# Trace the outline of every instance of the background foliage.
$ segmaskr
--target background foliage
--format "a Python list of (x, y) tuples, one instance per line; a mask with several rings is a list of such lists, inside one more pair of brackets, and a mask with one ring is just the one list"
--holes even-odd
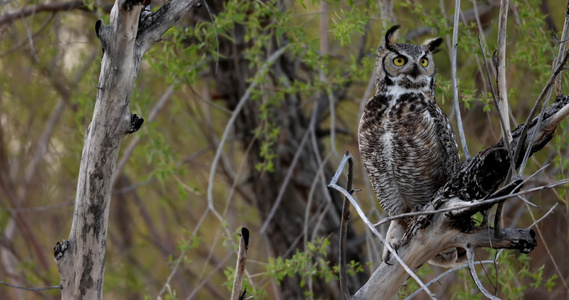
[[(375, 222), (383, 216), (357, 158), (357, 126), (362, 105), (373, 92), (374, 55), (388, 26), (402, 24), (401, 41), (420, 43), (427, 37), (440, 36), (446, 39), (443, 49), (437, 56), (437, 101), (453, 119), (449, 52), (454, 0), (428, 4), (420, 1), (231, 1), (204, 1), (202, 7), (191, 12), (146, 54), (131, 101), (131, 110), (147, 119), (140, 131), (124, 140), (111, 208), (104, 292), (107, 299), (169, 298), (174, 299), (228, 298), (231, 286), (239, 228), (246, 225), (252, 232), (246, 285), (250, 295), (263, 299), (338, 297), (336, 257), (339, 196), (324, 188), (345, 149), (356, 155), (356, 187), (364, 189), (356, 196)], [(60, 277), (50, 255), (55, 242), (67, 237), (70, 227), (83, 138), (92, 115), (97, 86), (101, 48), (92, 28), (97, 18), (107, 21), (112, 1), (0, 1), (0, 262), (0, 280), (27, 286), (57, 285)], [(528, 226), (559, 202), (555, 212), (539, 224), (538, 247), (528, 256), (502, 252), (497, 265), (487, 264), (478, 273), (488, 289), (505, 298), (568, 297), (568, 205), (565, 187), (526, 196), (540, 208), (529, 208), (519, 200), (509, 200), (505, 206), (506, 226)], [(508, 90), (514, 124), (523, 123), (550, 74), (557, 40), (561, 33), (566, 5), (565, 1), (512, 0), (508, 28)], [(498, 1), (463, 1), (458, 48), (458, 76), (463, 119), (469, 148), (474, 153), (498, 141), (500, 131), (478, 45), (479, 33), (486, 46), (484, 53), (490, 60), (496, 45)], [(354, 292), (380, 262), (381, 247), (357, 218), (352, 218), (348, 259), (353, 259), (351, 287)], [(525, 186), (541, 186), (568, 176), (566, 121), (553, 142), (530, 161), (526, 177), (546, 164), (551, 164)], [(481, 299), (466, 270), (446, 275), (433, 289), (441, 298)], [(36, 293), (0, 287), (0, 299), (59, 298), (59, 291)], [(425, 266), (419, 272), (426, 281), (446, 270)], [(227, 122), (242, 99), (246, 102), (233, 124)], [(482, 260), (497, 255), (480, 249), (477, 256)], [(411, 294), (417, 285), (410, 281), (402, 293)], [(219, 163), (212, 166), (218, 147), (222, 147)], [(210, 170), (216, 170), (213, 182), (209, 182)], [(227, 140), (220, 138), (229, 125)], [(151, 3), (155, 11), (163, 2)], [(23, 8), (36, 8), (24, 15)]]

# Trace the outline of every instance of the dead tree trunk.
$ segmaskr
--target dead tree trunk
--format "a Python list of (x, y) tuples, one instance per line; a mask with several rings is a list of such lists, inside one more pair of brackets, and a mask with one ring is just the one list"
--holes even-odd
[(188, 1), (176, 0), (168, 2), (155, 13), (141, 18), (141, 10), (151, 1), (133, 0), (117, 0), (111, 11), (110, 25), (106, 26), (98, 20), (95, 27), (96, 34), (102, 44), (103, 50), (97, 97), (91, 124), (87, 130), (81, 160), (72, 226), (69, 239), (57, 244), (54, 253), (62, 284), (62, 299), (102, 299), (109, 209), (116, 164), (121, 142), (125, 135), (137, 131), (144, 120), (130, 113), (129, 107), (130, 95), (139, 71), (143, 54), (182, 16), (197, 2), (193, 0)]

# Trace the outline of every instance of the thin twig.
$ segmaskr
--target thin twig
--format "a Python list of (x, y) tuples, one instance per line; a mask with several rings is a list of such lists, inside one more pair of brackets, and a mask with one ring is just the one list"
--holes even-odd
[(55, 289), (62, 289), (62, 285), (51, 286), (40, 288), (35, 288), (18, 286), (14, 285), (1, 281), (0, 280), (0, 284), (10, 287), (23, 290), (36, 291), (41, 291)]
[(195, 296), (197, 292), (201, 290), (201, 289), (205, 284), (205, 283), (209, 281), (214, 274), (221, 270), (225, 267), (225, 264), (233, 254), (231, 253), (230, 253), (214, 267), (214, 268), (200, 283), (196, 285), (192, 292), (185, 298), (186, 300), (195, 299)]
[[(0, 58), (2, 58), (14, 52), (18, 51), (21, 47), (25, 46), (28, 41), (29, 37), (27, 38), (22, 40), (17, 43), (9, 49), (1, 53), (0, 54)], [(40, 35), (41, 32), (50, 25), (51, 22), (54, 18), (56, 14), (57, 13), (53, 12), (51, 14), (40, 27), (39, 29), (34, 32), (31, 36), (32, 39)]]
[[(474, 208), (478, 206), (486, 205), (503, 201), (508, 198), (535, 192), (550, 188), (552, 188), (563, 185), (569, 184), (569, 179), (565, 179), (553, 183), (548, 185), (533, 188), (514, 193), (507, 195), (502, 196), (479, 201), (475, 202), (465, 202), (465, 205), (461, 206), (452, 207), (430, 211), (421, 211), (417, 212), (405, 213), (385, 218), (378, 222), (373, 225), (376, 227), (393, 220), (409, 217), (417, 216), (422, 215), (430, 215), (439, 213), (444, 212), (455, 211), (463, 209)], [(455, 198), (451, 198), (451, 200)]]
[[(31, 6), (27, 6), (17, 11), (10, 13), (5, 14), (0, 17), (0, 27), (8, 24), (18, 19), (23, 18), (43, 12), (67, 12), (72, 10), (77, 9), (85, 11), (92, 11), (83, 1), (69, 1), (67, 2), (56, 2), (44, 3)], [(99, 8), (106, 12), (110, 12), (113, 5), (106, 5)]]
[[(351, 299), (352, 297), (349, 291), (347, 284), (347, 263), (346, 254), (347, 234), (348, 222), (350, 218), (350, 204), (348, 199), (345, 196), (343, 200), (340, 234), (339, 261), (340, 271), (339, 273), (340, 289), (344, 299)], [(353, 160), (351, 156), (349, 156), (348, 161), (348, 170), (346, 188), (348, 192), (353, 193)]]
[(233, 285), (231, 296), (230, 300), (237, 300), (240, 298), (243, 281), (243, 276), (244, 276), (247, 258), (247, 252), (249, 241), (249, 231), (246, 227), (242, 227), (241, 232), (241, 236), (237, 260)]
[[(438, 276), (427, 283), (425, 284), (428, 286), (432, 285), (433, 283), (437, 282), (447, 275), (454, 272), (464, 268), (468, 267), (468, 264), (463, 264), (463, 265), (455, 267), (446, 271)], [(423, 289), (420, 286), (417, 290), (410, 295), (405, 298), (405, 300), (409, 300), (413, 298), (419, 294)], [(486, 261), (482, 261), (474, 262), (474, 265), (483, 264), (494, 264), (494, 260), (484, 260)]]
[(213, 200), (213, 187), (216, 170), (225, 143), (229, 134), (233, 129), (233, 124), (247, 101), (250, 97), (252, 91), (258, 84), (261, 76), (264, 76), (269, 66), (273, 63), (283, 54), (287, 47), (282, 47), (271, 55), (254, 77), (251, 83), (235, 108), (225, 128), (224, 132), (220, 141), (211, 167), (208, 185), (207, 196), (208, 206), (212, 209), (214, 209)]
[(214, 30), (214, 33), (216, 41), (216, 52), (217, 50), (215, 69), (215, 74), (217, 74), (219, 63), (219, 58), (220, 54), (219, 47), (220, 44), (218, 35), (216, 23), (211, 12), (208, 4), (207, 1), (203, 1), (203, 3), (205, 6), (211, 21), (212, 26)]
[[(562, 34), (561, 39), (559, 43), (558, 51), (556, 59), (554, 61), (553, 68), (555, 68), (560, 60), (562, 59), (562, 55), (565, 51), (566, 41), (569, 34), (569, 1), (568, 1), (566, 10), (565, 15), (565, 19)], [(562, 94), (562, 75), (557, 78), (555, 82), (556, 94), (558, 96)]]
[(487, 291), (482, 284), (479, 279), (477, 275), (475, 270), (473, 256), (474, 258), (474, 249), (469, 247), (467, 247), (466, 251), (469, 269), (470, 269), (470, 274), (479, 290), (487, 297), (490, 299), (495, 300), (501, 300), (497, 297), (496, 297)]
[(397, 260), (408, 274), (416, 280), (416, 281), (424, 290), (431, 299), (436, 299), (435, 295), (434, 295), (415, 273), (405, 263), (397, 253), (385, 239), (377, 230), (374, 226), (369, 220), (361, 208), (351, 194), (342, 187), (336, 184), (342, 173), (343, 168), (349, 159), (352, 159), (352, 155), (347, 150), (337, 170), (328, 187), (335, 189), (341, 193), (349, 200), (356, 210), (361, 219), (362, 219), (368, 228), (373, 232), (389, 251), (393, 257)]
[(286, 176), (282, 184), (274, 204), (269, 213), (263, 224), (263, 225), (259, 231), (259, 234), (264, 234), (282, 201), (286, 188), (291, 178), (292, 178), (293, 170), (297, 163), (300, 157), (300, 155), (310, 133), (311, 132), (307, 130), (304, 135), (294, 156)]
[[(327, 94), (329, 103), (330, 119), (330, 140), (331, 150), (334, 155), (338, 157), (335, 143), (336, 141), (336, 128), (335, 100), (332, 89), (331, 85), (329, 85), (324, 70), (320, 69), (319, 75), (320, 79), (327, 87), (324, 92)], [(328, 35), (329, 22), (328, 21), (328, 3), (325, 1), (321, 1), (320, 31), (320, 55), (323, 57), (327, 55), (329, 50)]]
[[(567, 49), (562, 60), (558, 65), (540, 94), (527, 119), (526, 124), (532, 121), (534, 117), (537, 112), (538, 107), (543, 106), (539, 115), (538, 121), (536, 127), (538, 129), (541, 125), (544, 111), (548, 104), (554, 82), (563, 69), (563, 67), (569, 58), (569, 49)], [(525, 126), (523, 129), (519, 139), (518, 146), (516, 149), (514, 156), (514, 161), (518, 161), (517, 160), (524, 146), (527, 133), (529, 126)], [(519, 177), (523, 173), (529, 156), (530, 150), (533, 145), (534, 140), (530, 140), (530, 142), (519, 169)]]
[(197, 231), (205, 220), (210, 210), (210, 208), (206, 209), (198, 223), (194, 229), (191, 237), (186, 243), (177, 259), (175, 260), (171, 271), (167, 278), (167, 279), (159, 293), (158, 292), (157, 299), (168, 289), (169, 289), (170, 283), (173, 277), (176, 273), (179, 268), (180, 264), (182, 260), (185, 256), (189, 245), (191, 245), (197, 235)]
[[(169, 100), (173, 94), (175, 86), (175, 84), (171, 84), (163, 94), (156, 104), (155, 104), (150, 113), (146, 121), (148, 123), (152, 122), (165, 105)], [(135, 147), (137, 146), (140, 141), (140, 135), (135, 135), (128, 146), (125, 149), (117, 165), (115, 172), (116, 174), (120, 174), (126, 163), (131, 156), (134, 151)]]
[(554, 212), (553, 211), (558, 205), (558, 203), (554, 203), (556, 204), (545, 214), (539, 219), (537, 220), (529, 226), (528, 227), (528, 228), (532, 228), (544, 219), (550, 214)]
[[(558, 265), (553, 256), (550, 250), (539, 226), (535, 226), (538, 235), (543, 242), (542, 246), (543, 245), (548, 255), (548, 256), (551, 260), (558, 275), (564, 286), (568, 291), (569, 289), (569, 288), (565, 279), (564, 278), (563, 274), (560, 270)], [(544, 217), (540, 218), (540, 220), (535, 221), (535, 218), (531, 210), (528, 209), (529, 212), (531, 217), (535, 222), (534, 223), (536, 224), (554, 209), (557, 204), (556, 202), (556, 204)], [(534, 227), (534, 224), (530, 225)]]
[(453, 104), (456, 116), (457, 126), (463, 152), (466, 159), (470, 158), (470, 156), (462, 123), (460, 108), (458, 97), (457, 67), (457, 55), (458, 37), (458, 33), (460, 10), (460, 0), (455, 0), (455, 10), (453, 28), (453, 32), (451, 52), (451, 69), (452, 75), (453, 97)]
[[(490, 87), (493, 100), (497, 110), (501, 126), (502, 132), (505, 132), (509, 129), (506, 129), (506, 124), (496, 98), (496, 94), (493, 85), (491, 81), (490, 73), (483, 45), (482, 44), (481, 37), (479, 34), (478, 40), (481, 51), (486, 72), (487, 79)], [(512, 158), (512, 150), (511, 145), (509, 139), (504, 139), (505, 144), (509, 154), (510, 160), (510, 170), (511, 174), (515, 174), (515, 162)]]

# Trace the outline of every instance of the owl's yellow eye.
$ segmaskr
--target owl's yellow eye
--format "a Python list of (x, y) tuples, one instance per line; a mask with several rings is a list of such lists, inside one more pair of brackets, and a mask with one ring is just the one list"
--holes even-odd
[(393, 60), (394, 65), (399, 66), (403, 66), (406, 62), (406, 58), (402, 56), (397, 56), (399, 57), (395, 57)]
[(429, 66), (428, 65), (429, 63), (427, 58), (421, 58), (420, 62), (423, 67)]

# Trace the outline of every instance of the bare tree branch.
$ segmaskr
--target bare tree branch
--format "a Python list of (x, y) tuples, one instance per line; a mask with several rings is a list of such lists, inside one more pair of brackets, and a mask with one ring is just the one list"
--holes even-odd
[(509, 115), (508, 92), (506, 78), (506, 37), (507, 19), (509, 7), (509, 0), (501, 0), (499, 16), (498, 43), (498, 65), (497, 69), (498, 91), (499, 99), (498, 104), (501, 117), (504, 122), (503, 126), (505, 127), (506, 132), (502, 131), (502, 137), (511, 140), (510, 129)]
[[(17, 19), (24, 18), (28, 17), (28, 16), (43, 12), (59, 12), (75, 10), (92, 11), (89, 7), (85, 5), (85, 2), (81, 1), (69, 1), (67, 2), (58, 2), (44, 3), (36, 5), (26, 7), (20, 10), (0, 16), (0, 28), (12, 22)], [(102, 7), (103, 11), (110, 12), (112, 6), (108, 5)]]
[(455, 112), (459, 136), (464, 155), (467, 160), (470, 156), (467, 144), (463, 126), (462, 125), (462, 120), (460, 110), (460, 106), (458, 97), (457, 65), (456, 67), (458, 40), (458, 33), (460, 9), (460, 0), (455, 0), (455, 10), (453, 26), (453, 32), (451, 50), (451, 68), (452, 76), (453, 98), (453, 105)]
[[(556, 68), (561, 60), (565, 51), (566, 43), (567, 38), (569, 34), (569, 1), (568, 1), (566, 10), (565, 15), (565, 19), (562, 34), (560, 39), (558, 43), (558, 52), (556, 57), (554, 61), (553, 68)], [(558, 96), (562, 94), (562, 74), (555, 80), (556, 95)]]
[(497, 297), (496, 297), (487, 291), (482, 284), (479, 279), (475, 269), (474, 262), (474, 249), (470, 247), (469, 246), (466, 250), (466, 254), (468, 259), (468, 264), (471, 276), (479, 290), (487, 297), (490, 299), (495, 300), (501, 300)]
[[(361, 208), (349, 192), (337, 184), (337, 182), (347, 161), (352, 159), (351, 155), (347, 150), (340, 164), (336, 173), (330, 182), (329, 187), (335, 189), (344, 195), (352, 204), (366, 225), (387, 248), (400, 265), (389, 265), (384, 262), (380, 265), (391, 269), (395, 266), (403, 266), (399, 270), (404, 271), (396, 275), (392, 276), (390, 270), (382, 270), (378, 273), (379, 268), (373, 273), (371, 278), (356, 293), (353, 298), (356, 299), (368, 299), (379, 294), (378, 291), (381, 291), (381, 295), (387, 298), (392, 297), (399, 289), (402, 283), (401, 280), (406, 279), (409, 274), (426, 292), (430, 298), (435, 299), (434, 294), (429, 290), (408, 265), (404, 262), (404, 258), (400, 257), (398, 252), (393, 249), (390, 244), (386, 242), (385, 238), (378, 232), (366, 216)], [(378, 282), (387, 282), (385, 285), (379, 286)]]
[(242, 227), (241, 232), (241, 237), (239, 246), (238, 255), (235, 272), (232, 291), (230, 300), (239, 300), (242, 294), (241, 290), (245, 271), (247, 256), (247, 252), (249, 241), (249, 231), (246, 227)]
[[(340, 230), (340, 245), (339, 262), (340, 270), (339, 274), (340, 288), (344, 299), (351, 299), (352, 297), (349, 291), (347, 284), (347, 263), (346, 254), (347, 232), (348, 224), (350, 217), (350, 203), (348, 198), (344, 197), (342, 209), (342, 216)], [(351, 195), (353, 187), (353, 159), (348, 159), (348, 173), (347, 178), (346, 189)]]

